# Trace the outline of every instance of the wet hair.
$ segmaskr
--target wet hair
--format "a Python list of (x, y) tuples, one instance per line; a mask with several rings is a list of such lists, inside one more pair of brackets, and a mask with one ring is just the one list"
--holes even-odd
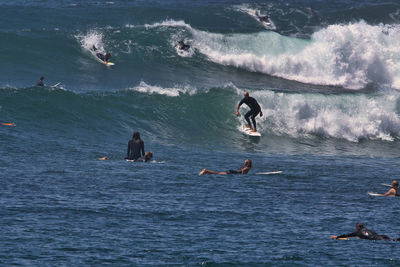
[(244, 166), (247, 167), (251, 168), (252, 166), (252, 161), (249, 159), (247, 159), (246, 161), (245, 159)]
[(147, 151), (149, 152), (146, 152), (144, 157), (145, 161), (146, 162), (150, 160), (153, 156), (153, 155), (152, 151)]
[(398, 181), (397, 180), (393, 180), (392, 183), (393, 188), (394, 187), (398, 187), (399, 185)]
[(245, 98), (246, 97), (250, 96), (249, 95), (249, 94), (246, 90), (244, 93)]
[(44, 80), (44, 76), (42, 76), (41, 75), (40, 80)]
[(356, 231), (358, 231), (364, 228), (364, 225), (361, 223), (357, 223), (356, 226)]
[(140, 140), (140, 133), (137, 131), (136, 130), (133, 134), (132, 139), (135, 140)]

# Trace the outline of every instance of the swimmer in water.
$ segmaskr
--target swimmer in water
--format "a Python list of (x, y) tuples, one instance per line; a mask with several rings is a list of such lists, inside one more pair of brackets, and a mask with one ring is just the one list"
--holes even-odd
[(356, 224), (355, 232), (349, 234), (345, 234), (338, 236), (334, 235), (330, 237), (333, 239), (337, 239), (346, 238), (357, 237), (361, 239), (373, 240), (377, 240), (396, 241), (400, 241), (400, 239), (392, 239), (390, 238), (386, 235), (379, 235), (373, 231), (366, 228), (364, 226), (361, 222)]
[(199, 174), (199, 175), (210, 174), (247, 174), (252, 167), (252, 161), (248, 159), (244, 161), (244, 166), (238, 170), (231, 170), (219, 172), (213, 171), (207, 169), (203, 169)]

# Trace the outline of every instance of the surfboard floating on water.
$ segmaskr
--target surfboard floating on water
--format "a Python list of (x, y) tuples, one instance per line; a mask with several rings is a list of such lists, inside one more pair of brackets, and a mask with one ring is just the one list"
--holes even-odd
[(253, 132), (252, 133), (251, 129), (244, 126), (243, 125), (243, 129), (245, 133), (246, 134), (250, 136), (261, 137), (261, 133), (257, 132), (259, 131)]
[(61, 82), (59, 82), (55, 84), (50, 87), (55, 88), (61, 84)]
[(270, 172), (260, 172), (255, 174), (259, 174), (266, 175), (275, 174), (279, 174), (283, 172), (284, 171), (272, 171)]
[(369, 192), (367, 194), (371, 196), (383, 196), (381, 194)]
[(16, 126), (16, 124), (14, 123), (1, 122), (0, 124), (4, 126)]

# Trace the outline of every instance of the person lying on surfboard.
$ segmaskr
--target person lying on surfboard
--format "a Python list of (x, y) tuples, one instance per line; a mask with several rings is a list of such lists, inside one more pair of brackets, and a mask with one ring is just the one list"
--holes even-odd
[(92, 48), (93, 51), (96, 52), (96, 56), (101, 60), (102, 60), (102, 61), (107, 63), (109, 60), (110, 58), (111, 60), (111, 54), (109, 53), (105, 53), (105, 54), (98, 52), (97, 53), (98, 49), (94, 46), (96, 45), (93, 45)]
[(361, 222), (356, 224), (355, 232), (348, 234), (344, 234), (339, 236), (333, 235), (330, 237), (333, 239), (344, 239), (353, 237), (357, 237), (361, 239), (374, 240), (379, 240), (396, 241), (400, 241), (400, 238), (394, 239), (389, 238), (387, 235), (379, 235), (373, 231), (366, 228), (364, 226)]
[(40, 79), (36, 84), (36, 86), (44, 86), (44, 76), (41, 76)]
[(199, 174), (199, 175), (210, 174), (247, 174), (252, 167), (252, 161), (248, 159), (244, 161), (244, 166), (238, 170), (231, 170), (219, 172), (213, 171), (207, 169), (203, 169)]
[(270, 17), (266, 15), (264, 16), (259, 15), (258, 11), (255, 11), (255, 13), (256, 17), (261, 21), (259, 22), (263, 22), (270, 23), (269, 18)]
[(392, 182), (391, 189), (390, 189), (384, 194), (376, 194), (376, 196), (391, 196), (395, 197), (396, 196), (400, 196), (400, 191), (399, 193), (398, 188), (399, 184), (397, 180), (393, 180)]
[(239, 109), (242, 104), (244, 103), (251, 109), (245, 115), (245, 119), (247, 122), (247, 126), (245, 127), (251, 128), (251, 124), (249, 118), (251, 116), (254, 128), (250, 131), (252, 132), (256, 132), (257, 130), (255, 118), (259, 113), (261, 118), (263, 115), (261, 108), (257, 101), (254, 98), (250, 97), (248, 92), (244, 92), (244, 97), (239, 103), (237, 106), (236, 112), (236, 116), (239, 116)]
[(190, 45), (185, 44), (183, 40), (182, 40), (178, 42), (178, 49), (180, 50), (187, 51), (190, 47)]

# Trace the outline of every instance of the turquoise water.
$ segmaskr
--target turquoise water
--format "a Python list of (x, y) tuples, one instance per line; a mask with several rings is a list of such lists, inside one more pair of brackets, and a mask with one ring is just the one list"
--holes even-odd
[[(399, 4), (393, 1), (318, 1), (313, 4), (314, 14), (308, 9), (310, 2), (254, 1), (16, 1), (1, 4), (3, 16), (0, 20), (1, 56), (0, 73), (0, 122), (15, 122), (15, 127), (0, 126), (0, 242), (0, 265), (18, 265), (131, 265), (281, 266), (296, 265), (398, 265), (397, 242), (355, 240), (343, 241), (330, 240), (330, 235), (352, 232), (356, 223), (361, 222), (378, 233), (399, 238), (397, 199), (369, 197), (366, 192), (386, 192), (382, 184), (398, 178), (400, 143), (400, 109)], [(251, 138), (240, 131), (244, 116), (235, 117), (235, 109), (245, 90), (260, 103), (265, 116), (257, 119), (262, 138)], [(146, 150), (154, 151), (154, 161), (144, 164), (123, 161), (128, 141), (136, 130), (140, 131)], [(203, 168), (220, 171), (239, 168), (247, 157), (252, 160), (255, 167), (245, 176), (223, 175), (197, 176)], [(115, 67), (104, 67), (87, 49), (93, 45), (111, 53)], [(274, 27), (268, 30), (253, 17), (254, 10), (270, 15)], [(190, 52), (179, 56), (174, 46), (181, 38), (192, 46)], [(45, 76), (46, 88), (33, 87), (41, 75)], [(276, 175), (260, 175), (256, 173), (277, 170), (284, 172)], [(110, 160), (98, 161), (106, 155)], [(49, 87), (60, 82), (57, 88)]]

